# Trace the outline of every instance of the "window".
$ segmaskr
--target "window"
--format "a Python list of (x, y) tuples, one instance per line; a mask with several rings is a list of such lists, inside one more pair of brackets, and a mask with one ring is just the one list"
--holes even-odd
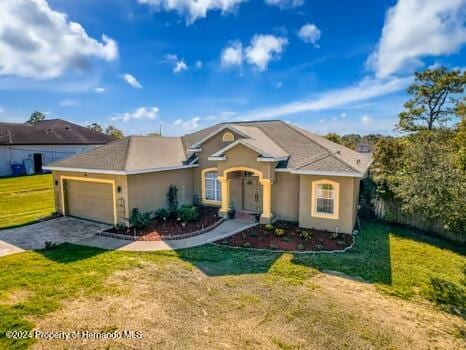
[(329, 219), (339, 219), (339, 183), (333, 181), (327, 180), (312, 181), (312, 216), (324, 218)]
[(234, 136), (231, 132), (227, 132), (223, 134), (222, 141), (225, 142), (233, 142), (234, 140)]
[(335, 213), (334, 212), (335, 190), (331, 184), (317, 184), (316, 203), (316, 209), (317, 213), (331, 214)]
[(221, 201), (221, 185), (219, 181), (217, 179), (217, 171), (207, 171), (209, 172), (205, 172), (205, 178), (204, 176), (205, 186), (205, 192), (204, 196), (205, 196), (204, 200), (217, 201)]

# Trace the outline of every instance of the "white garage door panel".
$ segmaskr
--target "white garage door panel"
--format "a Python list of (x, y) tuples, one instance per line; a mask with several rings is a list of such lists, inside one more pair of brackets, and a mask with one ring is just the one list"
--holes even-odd
[(65, 180), (64, 186), (66, 206), (66, 214), (72, 216), (83, 218), (106, 223), (113, 223), (114, 219), (113, 204), (112, 185), (104, 183), (97, 183), (85, 181), (71, 180)]

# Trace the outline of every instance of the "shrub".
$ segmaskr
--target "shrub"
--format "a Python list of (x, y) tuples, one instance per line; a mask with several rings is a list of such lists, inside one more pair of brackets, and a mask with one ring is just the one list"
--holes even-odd
[(306, 240), (312, 238), (313, 235), (312, 232), (307, 231), (303, 230), (301, 233), (301, 237)]
[(256, 232), (254, 231), (253, 231), (249, 233), (249, 236), (252, 237), (257, 237), (258, 236)]
[(272, 249), (277, 249), (278, 247), (276, 244), (272, 243), (271, 243), (269, 247)]
[(281, 237), (281, 236), (285, 235), (285, 230), (280, 228), (276, 228), (278, 229), (275, 229), (275, 234), (277, 237)]
[(431, 283), (431, 287), (428, 293), (428, 298), (437, 304), (441, 304), (445, 305), (451, 309), (451, 311), (461, 315), (466, 315), (466, 288), (458, 284), (453, 283), (439, 278), (431, 278), (430, 285)]
[(118, 232), (122, 232), (126, 233), (127, 229), (127, 226), (123, 223), (117, 223), (115, 226), (116, 231)]
[(168, 210), (164, 208), (159, 208), (161, 209), (157, 209), (154, 213), (154, 218), (157, 220), (162, 221), (166, 221), (166, 220), (169, 216), (169, 212)]
[(320, 244), (316, 244), (315, 247), (316, 250), (323, 250), (324, 246), (323, 245), (319, 243)]
[(197, 207), (193, 206), (186, 205), (182, 205), (177, 211), (178, 218), (184, 223), (191, 222), (195, 221), (199, 219), (199, 212)]
[(243, 245), (243, 247), (249, 248), (250, 246), (251, 248), (251, 243), (249, 242), (245, 242)]
[(304, 249), (304, 245), (302, 244), (298, 244), (297, 249), (299, 250), (303, 250)]
[(264, 226), (264, 228), (266, 231), (270, 231), (274, 230), (274, 226), (272, 224), (268, 224)]
[(140, 212), (138, 208), (133, 208), (129, 219), (130, 225), (136, 228), (137, 229), (142, 229), (146, 227), (150, 224), (151, 221), (150, 216), (150, 212)]
[(331, 239), (337, 239), (338, 237), (338, 233), (334, 232), (332, 232), (331, 235)]
[(168, 209), (169, 215), (172, 216), (176, 215), (178, 208), (178, 203), (177, 194), (178, 190), (176, 186), (172, 185), (170, 185), (167, 195)]
[(49, 250), (56, 247), (57, 245), (57, 244), (51, 241), (46, 241), (44, 242), (45, 250)]

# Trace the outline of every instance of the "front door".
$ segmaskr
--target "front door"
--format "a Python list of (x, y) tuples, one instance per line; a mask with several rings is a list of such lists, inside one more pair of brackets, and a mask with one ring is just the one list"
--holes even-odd
[(243, 210), (252, 212), (257, 213), (260, 211), (260, 188), (258, 180), (258, 177), (254, 176), (243, 177)]

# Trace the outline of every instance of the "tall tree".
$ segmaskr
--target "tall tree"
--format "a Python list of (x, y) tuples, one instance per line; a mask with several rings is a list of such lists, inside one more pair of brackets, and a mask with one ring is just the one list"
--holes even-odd
[(38, 111), (36, 111), (32, 113), (30, 117), (26, 123), (29, 124), (34, 124), (45, 119), (45, 115), (42, 113)]
[(339, 135), (335, 133), (329, 133), (323, 137), (325, 137), (327, 139), (336, 143), (341, 144), (341, 139), (340, 135)]
[(110, 136), (111, 136), (116, 139), (120, 139), (124, 138), (124, 135), (122, 131), (110, 125), (106, 128), (105, 133)]
[(92, 130), (99, 132), (103, 132), (103, 130), (102, 126), (97, 123), (93, 123), (87, 126), (87, 127)]
[(462, 97), (466, 83), (466, 72), (458, 70), (448, 70), (444, 67), (433, 69), (427, 69), (421, 72), (415, 72), (415, 82), (407, 88), (407, 92), (413, 97), (404, 104), (405, 110), (399, 114), (399, 122), (396, 127), (400, 130), (409, 132), (423, 130), (432, 130), (435, 128), (445, 127), (449, 121), (455, 118), (455, 112), (458, 104)]

